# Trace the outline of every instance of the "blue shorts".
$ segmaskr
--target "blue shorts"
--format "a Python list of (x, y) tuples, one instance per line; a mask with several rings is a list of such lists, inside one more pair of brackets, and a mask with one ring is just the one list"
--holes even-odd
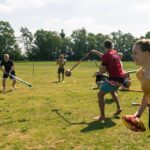
[(100, 90), (104, 92), (105, 93), (109, 93), (115, 91), (119, 88), (119, 86), (113, 85), (109, 83), (106, 81), (104, 81), (100, 87)]

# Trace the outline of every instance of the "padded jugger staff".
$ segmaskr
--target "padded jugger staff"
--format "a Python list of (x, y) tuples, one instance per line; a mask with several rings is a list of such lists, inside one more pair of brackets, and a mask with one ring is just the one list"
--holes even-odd
[(22, 79), (11, 74), (8, 74), (9, 76), (19, 81), (25, 85), (29, 87), (31, 87), (33, 86), (29, 83), (23, 80)]

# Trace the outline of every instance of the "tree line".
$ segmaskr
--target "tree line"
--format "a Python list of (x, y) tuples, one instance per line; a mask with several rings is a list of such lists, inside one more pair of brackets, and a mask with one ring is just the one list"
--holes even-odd
[[(22, 60), (49, 61), (56, 60), (60, 54), (64, 54), (65, 58), (68, 60), (78, 60), (86, 54), (89, 50), (94, 49), (98, 50), (103, 53), (104, 49), (103, 45), (104, 41), (108, 39), (112, 40), (114, 44), (114, 48), (123, 54), (123, 60), (127, 61), (132, 60), (132, 47), (134, 43), (139, 39), (135, 37), (130, 33), (124, 33), (119, 30), (120, 31), (110, 33), (105, 35), (101, 33), (96, 34), (90, 33), (84, 28), (74, 30), (70, 36), (66, 36), (65, 31), (64, 33), (63, 28), (60, 32), (53, 31), (49, 31), (42, 29), (37, 30), (34, 34), (27, 28), (25, 27), (21, 27), (20, 30), (20, 37), (16, 37), (15, 34), (14, 30), (11, 26), (9, 22), (4, 21), (0, 21), (0, 61), (2, 58), (4, 53), (8, 53), (13, 60)], [(143, 36), (139, 38), (150, 38), (150, 31)], [(97, 59), (97, 57), (92, 55), (91, 59)]]

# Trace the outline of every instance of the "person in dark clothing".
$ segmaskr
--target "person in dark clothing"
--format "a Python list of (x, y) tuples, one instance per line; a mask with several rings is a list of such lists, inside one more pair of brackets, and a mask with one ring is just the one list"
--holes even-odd
[[(11, 76), (10, 75), (16, 76), (15, 75), (15, 73), (13, 61), (9, 59), (9, 55), (8, 54), (4, 54), (4, 58), (0, 64), (0, 70), (4, 71), (3, 72), (3, 78), (2, 82), (3, 86), (3, 91), (5, 94), (6, 86), (6, 79), (10, 76), (11, 81), (12, 80), (13, 80), (12, 83), (12, 88), (15, 89), (16, 89), (15, 83), (16, 85), (16, 79), (15, 78)], [(3, 67), (4, 65), (4, 69)]]

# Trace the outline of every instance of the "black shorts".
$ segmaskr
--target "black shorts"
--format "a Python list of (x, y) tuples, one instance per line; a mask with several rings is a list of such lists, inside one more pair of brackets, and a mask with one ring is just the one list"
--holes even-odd
[(125, 80), (125, 77), (109, 77), (108, 79), (109, 81), (113, 81), (118, 83), (123, 84)]
[(131, 84), (131, 82), (129, 81), (124, 81), (122, 85), (127, 88), (129, 88)]
[[(9, 75), (4, 73), (3, 75), (3, 79), (4, 77), (5, 79), (9, 77)], [(11, 73), (14, 77), (15, 75), (15, 71), (12, 71)], [(10, 75), (10, 79), (14, 80), (15, 79), (11, 76)]]
[(109, 78), (107, 76), (98, 74), (97, 76), (96, 74), (96, 82), (101, 81), (105, 81)]
[(58, 68), (58, 72), (60, 75), (60, 73), (64, 74), (65, 69), (63, 68)]

